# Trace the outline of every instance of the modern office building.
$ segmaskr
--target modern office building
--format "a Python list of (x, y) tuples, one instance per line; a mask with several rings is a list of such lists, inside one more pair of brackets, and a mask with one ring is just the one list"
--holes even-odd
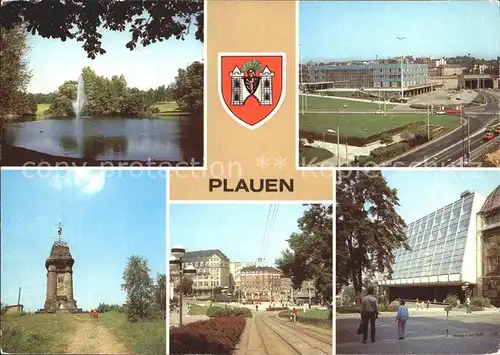
[[(400, 249), (395, 252), (395, 262), (391, 279), (379, 281), (379, 284), (386, 287), (386, 296), (390, 301), (397, 297), (409, 299), (416, 299), (442, 302), (448, 293), (456, 293), (463, 300), (464, 294), (461, 288), (464, 284), (477, 285), (481, 277), (481, 272), (478, 268), (477, 261), (482, 256), (478, 254), (481, 242), (478, 238), (478, 228), (477, 217), (487, 198), (476, 192), (466, 191), (460, 195), (460, 199), (407, 225), (406, 231), (410, 250)], [(474, 291), (477, 295), (477, 286)]]
[(303, 85), (313, 89), (324, 89), (340, 91), (358, 90), (367, 91), (379, 91), (401, 93), (401, 83), (403, 82), (404, 97), (431, 91), (431, 85), (428, 73), (428, 68), (427, 64), (422, 64), (404, 63), (403, 66), (399, 63), (391, 63), (389, 64), (344, 65), (311, 65), (304, 68)]
[(206, 250), (186, 252), (183, 259), (185, 267), (192, 266), (196, 270), (196, 274), (186, 277), (192, 277), (193, 281), (192, 287), (194, 295), (199, 296), (209, 296), (213, 294), (214, 290), (227, 287), (230, 287), (230, 259), (218, 249)]

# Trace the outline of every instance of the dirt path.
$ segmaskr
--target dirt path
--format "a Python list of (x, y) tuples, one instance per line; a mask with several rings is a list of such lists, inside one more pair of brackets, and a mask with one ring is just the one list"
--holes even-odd
[(131, 351), (129, 350), (120, 342), (116, 338), (111, 332), (96, 319), (80, 320), (76, 333), (71, 335), (71, 339), (66, 353), (71, 354), (131, 354)]

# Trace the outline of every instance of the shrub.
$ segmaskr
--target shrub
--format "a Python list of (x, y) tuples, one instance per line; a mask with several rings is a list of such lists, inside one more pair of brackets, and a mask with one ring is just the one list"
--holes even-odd
[(453, 293), (448, 293), (450, 294), (447, 294), (445, 299), (445, 303), (449, 304), (451, 307), (455, 307), (457, 306), (458, 298), (457, 294)]
[(391, 304), (387, 305), (380, 305), (379, 307), (379, 311), (382, 312), (397, 312), (399, 306), (396, 304)]
[(110, 304), (100, 303), (96, 309), (97, 312), (99, 313), (103, 313), (111, 311), (114, 311), (123, 312), (123, 307), (117, 304)]
[(267, 311), (281, 311), (288, 310), (288, 308), (286, 307), (270, 307), (265, 310)]
[(483, 311), (484, 309), (484, 307), (477, 305), (471, 304), (471, 308), (470, 306), (471, 311)]
[(238, 344), (246, 323), (245, 319), (241, 317), (230, 316), (228, 317), (220, 317), (204, 321), (192, 323), (179, 328), (170, 329), (170, 354), (213, 354), (230, 355)]
[(207, 309), (206, 315), (211, 318), (223, 317), (232, 316), (239, 316), (247, 318), (252, 317), (252, 313), (251, 313), (250, 309), (243, 307), (235, 307), (237, 308), (225, 307), (212, 306)]
[(404, 153), (409, 150), (410, 146), (407, 142), (399, 142), (385, 147), (379, 147), (374, 149), (370, 154), (376, 162), (379, 162), (387, 160)]
[(345, 306), (341, 307), (337, 307), (336, 309), (336, 312), (341, 314), (352, 313), (359, 313), (360, 311), (358, 307), (354, 306)]
[(480, 297), (476, 297), (471, 300), (471, 306), (486, 307), (491, 307), (491, 301), (487, 298)]
[(389, 144), (393, 143), (393, 136), (392, 136), (388, 134), (383, 134), (380, 138), (380, 143), (383, 144), (389, 145)]

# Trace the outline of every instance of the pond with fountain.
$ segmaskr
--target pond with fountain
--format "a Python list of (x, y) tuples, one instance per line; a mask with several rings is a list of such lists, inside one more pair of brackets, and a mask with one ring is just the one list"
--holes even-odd
[[(87, 105), (83, 77), (80, 76), (77, 86), (77, 98), (71, 103), (76, 117), (53, 117), (40, 120), (33, 120), (4, 124), (4, 141), (7, 146), (17, 150), (17, 160), (22, 160), (19, 152), (26, 156), (26, 160), (30, 160), (34, 157), (56, 157), (60, 160), (66, 159), (71, 161), (90, 162), (118, 161), (139, 162), (156, 161), (177, 163), (194, 161), (201, 165), (203, 156), (203, 117), (185, 116), (173, 116), (168, 119), (159, 119), (152, 117), (136, 117), (132, 118), (114, 117), (96, 117), (84, 116)], [(4, 149), (4, 154), (9, 151)]]

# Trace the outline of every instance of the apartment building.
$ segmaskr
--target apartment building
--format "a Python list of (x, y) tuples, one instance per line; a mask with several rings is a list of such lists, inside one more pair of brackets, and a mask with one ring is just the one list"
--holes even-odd
[(241, 268), (241, 290), (245, 298), (250, 299), (256, 299), (260, 298), (269, 299), (272, 301), (278, 301), (280, 298), (280, 292), (282, 273), (278, 268), (262, 266), (250, 266)]
[(192, 275), (193, 283), (193, 293), (197, 296), (207, 296), (212, 295), (215, 289), (229, 287), (231, 286), (230, 277), (230, 261), (228, 257), (218, 249), (214, 249), (212, 250), (206, 250), (186, 252), (183, 260), (186, 267), (191, 266), (196, 269), (196, 274)]

